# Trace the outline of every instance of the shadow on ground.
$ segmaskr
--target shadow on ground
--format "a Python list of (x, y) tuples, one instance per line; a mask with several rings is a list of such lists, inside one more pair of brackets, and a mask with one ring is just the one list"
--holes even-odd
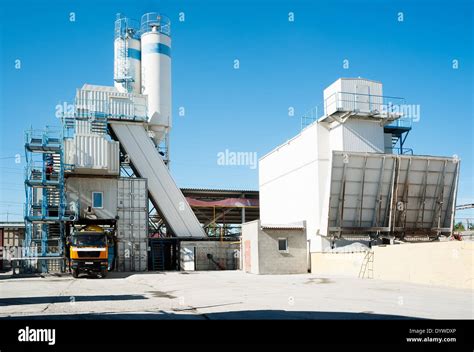
[[(158, 271), (136, 272), (109, 272), (105, 278), (102, 278), (97, 275), (93, 274), (82, 274), (75, 280), (94, 279), (106, 280), (111, 279), (123, 279), (131, 276), (142, 275), (154, 275), (158, 274), (162, 275), (166, 275), (167, 272)], [(72, 279), (72, 274), (67, 272), (63, 273), (48, 273), (44, 274), (40, 273), (26, 274), (20, 274), (14, 275), (10, 272), (0, 272), (0, 280), (15, 279), (38, 278), (68, 278)]]
[(45, 315), (25, 316), (7, 317), (0, 319), (15, 320), (119, 320), (409, 320), (420, 319), (411, 317), (395, 315), (362, 313), (338, 312), (325, 312), (295, 311), (273, 310), (255, 310), (253, 311), (237, 311), (201, 314), (178, 314), (166, 312), (144, 313), (93, 313), (62, 315)]
[(0, 298), (0, 306), (20, 305), (43, 304), (61, 303), (82, 302), (105, 301), (121, 301), (134, 300), (149, 299), (142, 295), (101, 295), (79, 296), (71, 296), (51, 296), (29, 297), (20, 297), (4, 298)]

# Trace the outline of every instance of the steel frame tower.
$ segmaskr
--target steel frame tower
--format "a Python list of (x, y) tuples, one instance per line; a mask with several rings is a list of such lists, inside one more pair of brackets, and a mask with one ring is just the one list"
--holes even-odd
[(66, 206), (64, 186), (63, 137), (63, 130), (56, 130), (46, 127), (44, 131), (28, 130), (25, 134), (25, 146), (26, 166), (24, 183), (26, 200), (24, 212), (25, 226), (25, 238), (23, 246), (23, 253), (24, 259), (20, 268), (25, 271), (36, 271), (47, 272), (51, 270), (64, 270), (64, 227)]

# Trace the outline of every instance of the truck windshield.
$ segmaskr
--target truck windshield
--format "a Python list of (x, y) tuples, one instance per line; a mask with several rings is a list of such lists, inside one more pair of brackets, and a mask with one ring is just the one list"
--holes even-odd
[(75, 246), (93, 246), (104, 247), (106, 244), (106, 240), (104, 235), (102, 234), (77, 234), (72, 237), (72, 245)]

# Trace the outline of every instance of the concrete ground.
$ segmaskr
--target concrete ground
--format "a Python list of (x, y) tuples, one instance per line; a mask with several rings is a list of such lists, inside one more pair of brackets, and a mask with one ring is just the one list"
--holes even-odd
[(441, 319), (473, 319), (473, 291), (367, 279), (357, 279), (345, 277), (319, 277), (310, 274), (292, 275), (258, 276), (237, 271), (214, 271), (208, 272), (124, 273), (110, 273), (107, 278), (82, 277), (75, 279), (67, 275), (58, 277), (53, 276), (25, 278), (13, 278), (0, 274), (0, 318), (100, 319), (395, 319), (418, 318)]

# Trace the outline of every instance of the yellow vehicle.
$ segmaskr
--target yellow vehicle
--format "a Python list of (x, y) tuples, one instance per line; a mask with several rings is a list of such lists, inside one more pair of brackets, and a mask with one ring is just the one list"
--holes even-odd
[(85, 229), (73, 232), (70, 243), (70, 263), (73, 277), (77, 278), (81, 272), (101, 274), (101, 278), (107, 276), (108, 268), (108, 251), (107, 238), (106, 234), (102, 228), (98, 226), (87, 226)]

